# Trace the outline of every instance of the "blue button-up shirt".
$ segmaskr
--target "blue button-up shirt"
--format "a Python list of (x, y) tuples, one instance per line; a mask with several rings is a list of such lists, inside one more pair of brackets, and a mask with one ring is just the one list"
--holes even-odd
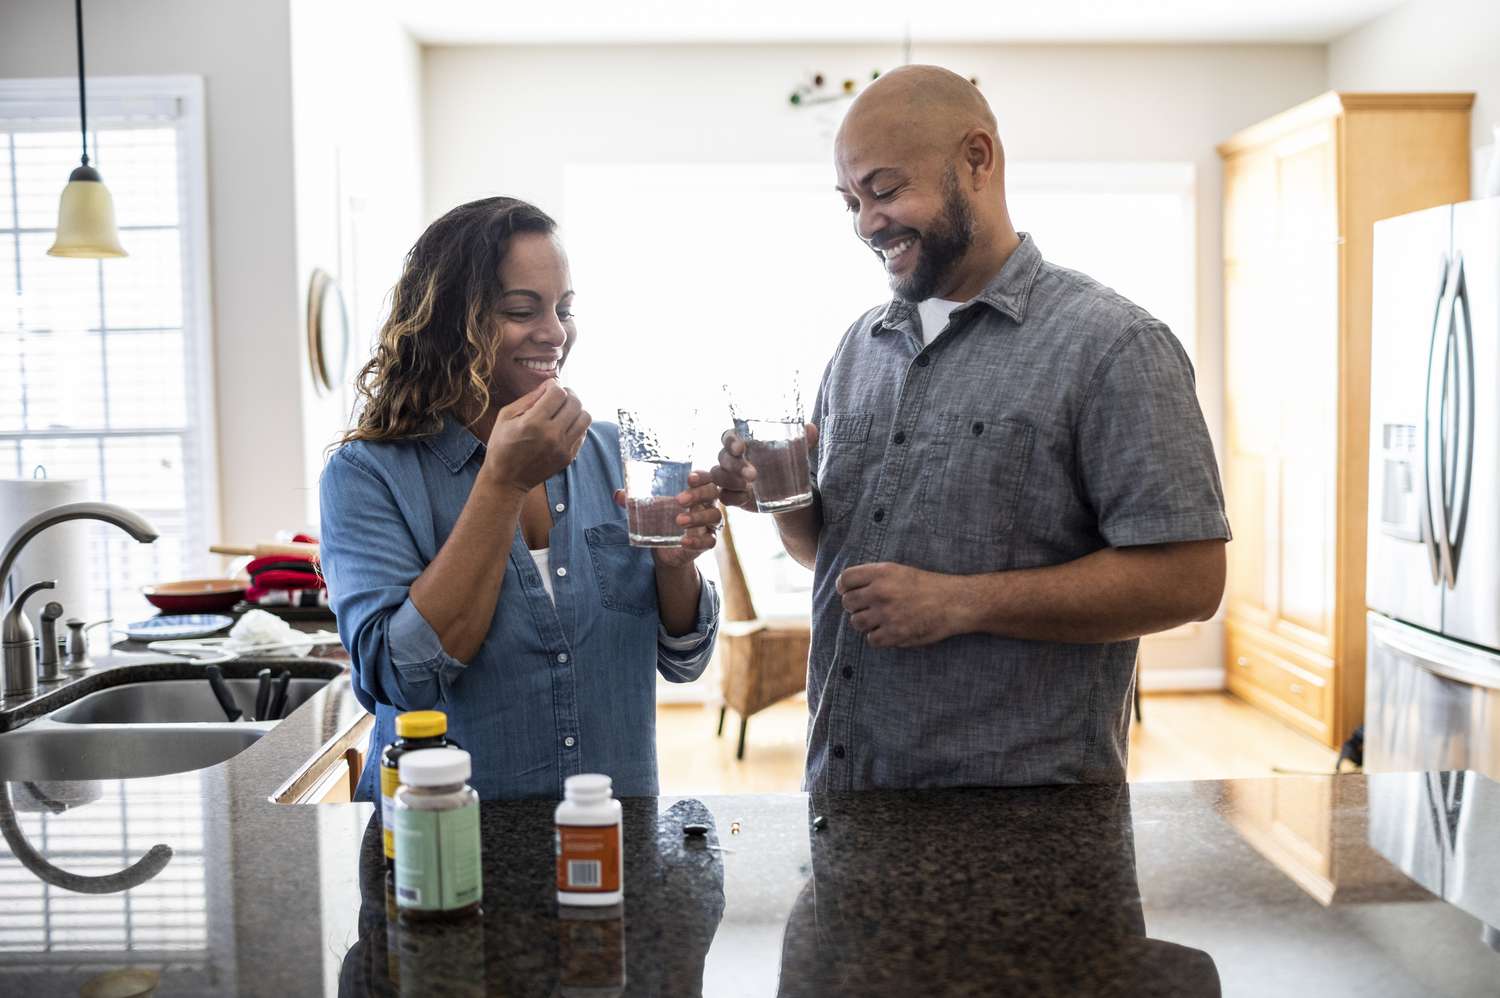
[(564, 778), (586, 771), (609, 774), (617, 795), (653, 795), (659, 792), (655, 740), (655, 673), (679, 683), (698, 678), (710, 658), (718, 622), (718, 595), (710, 582), (702, 584), (695, 633), (673, 638), (660, 627), (652, 552), (628, 546), (625, 516), (611, 496), (623, 484), (616, 426), (595, 422), (573, 464), (545, 483), (553, 524), (549, 537), (553, 598), (549, 598), (518, 525), (510, 550), (504, 580), (488, 636), (468, 663), (452, 658), (409, 598), (409, 588), (447, 542), (483, 464), (484, 445), (452, 417), (439, 435), (415, 441), (343, 444), (332, 456), (321, 477), (321, 558), (341, 639), (351, 655), (356, 698), (377, 717), (369, 757), (357, 792), (361, 800), (376, 796), (380, 750), (394, 739), (394, 717), (405, 710), (438, 709), (448, 713), (449, 735), (472, 755), (472, 784), (483, 798), (561, 797)]

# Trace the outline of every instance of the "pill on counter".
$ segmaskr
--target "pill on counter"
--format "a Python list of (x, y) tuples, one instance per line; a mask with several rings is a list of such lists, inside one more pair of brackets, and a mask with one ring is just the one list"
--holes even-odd
[(826, 818), (820, 815), (814, 818), (812, 824), (813, 830), (821, 831), (826, 827), (827, 823)]
[(688, 823), (683, 825), (683, 831), (686, 836), (691, 837), (702, 837), (706, 836), (709, 830), (709, 826), (701, 823)]

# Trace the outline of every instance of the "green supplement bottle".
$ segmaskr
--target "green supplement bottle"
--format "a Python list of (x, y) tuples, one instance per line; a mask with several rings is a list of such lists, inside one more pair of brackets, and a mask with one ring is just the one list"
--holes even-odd
[(395, 861), (394, 798), (399, 784), (399, 760), (405, 753), (425, 749), (457, 747), (446, 738), (447, 726), (446, 716), (442, 711), (422, 710), (399, 714), (395, 722), (397, 739), (384, 749), (381, 758), (381, 813), (385, 862), (388, 870), (393, 870)]
[(395, 870), (396, 902), (403, 918), (458, 918), (478, 911), (482, 896), (482, 874), (478, 794), (466, 784), (471, 772), (470, 754), (454, 747), (408, 752), (399, 762), (400, 785), (395, 800), (396, 865)]

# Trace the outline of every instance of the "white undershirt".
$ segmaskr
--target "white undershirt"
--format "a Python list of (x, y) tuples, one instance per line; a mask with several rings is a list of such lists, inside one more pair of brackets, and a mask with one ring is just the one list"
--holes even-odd
[(921, 334), (924, 346), (930, 343), (946, 326), (953, 311), (964, 303), (936, 298), (929, 298), (918, 303), (918, 312), (921, 328)]
[(544, 548), (542, 549), (531, 549), (530, 553), (540, 575), (542, 584), (549, 598), (555, 603), (550, 565), (550, 549)]

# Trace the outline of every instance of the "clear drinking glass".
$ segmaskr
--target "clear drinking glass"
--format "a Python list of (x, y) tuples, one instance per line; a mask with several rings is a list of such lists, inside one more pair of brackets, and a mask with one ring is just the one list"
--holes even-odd
[(770, 388), (762, 386), (726, 386), (734, 427), (746, 446), (746, 460), (755, 467), (756, 477), (752, 484), (752, 492), (758, 511), (775, 513), (804, 508), (812, 503), (812, 494), (806, 433), (797, 379), (794, 375), (789, 385)]
[(624, 466), (628, 534), (631, 547), (680, 547), (686, 529), (675, 521), (684, 508), (677, 503), (676, 496), (689, 488), (689, 476), (692, 469), (693, 431), (696, 413), (690, 410), (618, 410), (621, 458)]

